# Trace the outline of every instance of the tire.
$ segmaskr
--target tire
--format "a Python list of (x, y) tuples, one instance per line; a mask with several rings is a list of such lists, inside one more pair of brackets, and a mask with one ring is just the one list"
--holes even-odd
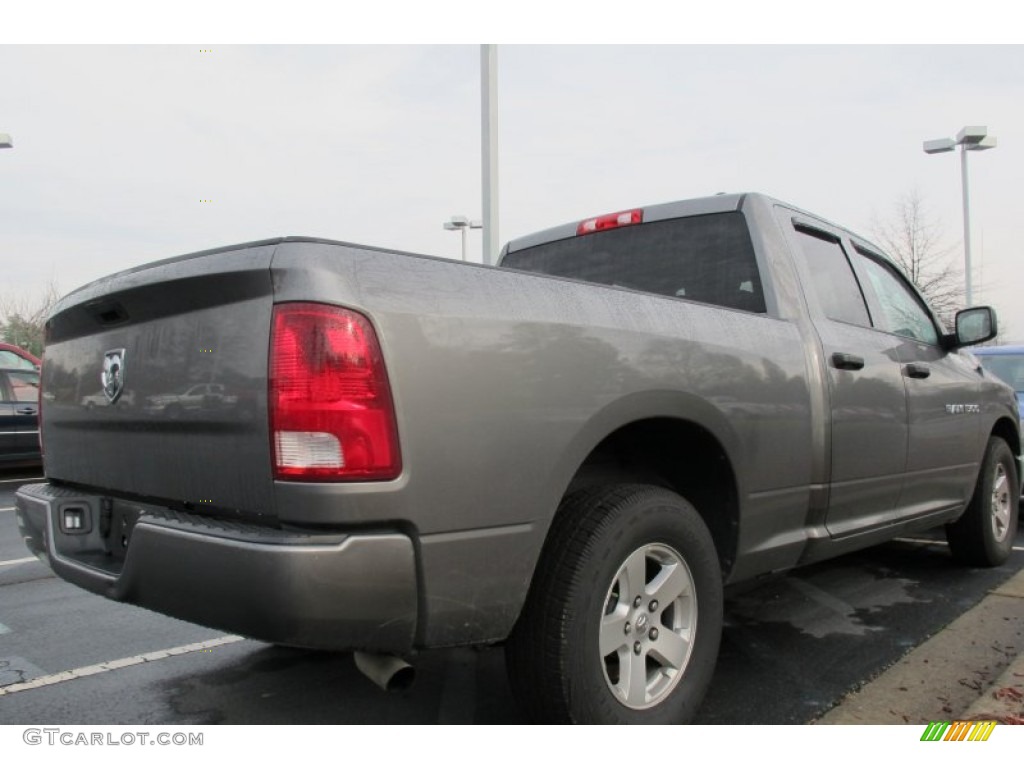
[(1014, 457), (1004, 439), (993, 436), (989, 440), (974, 494), (964, 514), (955, 522), (946, 526), (946, 535), (953, 557), (960, 562), (972, 566), (991, 567), (1001, 565), (1010, 555), (1017, 530), (1019, 515), (1019, 500), (1021, 489)]
[(721, 570), (713, 540), (696, 510), (682, 497), (656, 486), (627, 485), (587, 489), (564, 499), (548, 537), (523, 610), (505, 649), (511, 686), (527, 715), (536, 722), (613, 724), (621, 723), (680, 724), (692, 720), (711, 680), (721, 635), (723, 606)]

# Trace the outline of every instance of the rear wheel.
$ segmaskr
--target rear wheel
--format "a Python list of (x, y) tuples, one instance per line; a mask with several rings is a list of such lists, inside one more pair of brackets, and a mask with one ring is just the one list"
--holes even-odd
[(712, 538), (696, 510), (678, 495), (654, 486), (631, 485), (594, 489), (571, 495), (562, 504), (548, 539), (523, 612), (506, 647), (511, 685), (532, 719), (545, 722), (612, 723), (680, 723), (692, 719), (710, 681), (718, 649), (722, 620), (722, 577)]
[(1014, 457), (1005, 441), (993, 435), (989, 440), (976, 488), (966, 511), (956, 522), (946, 526), (947, 540), (954, 558), (966, 564), (985, 567), (1001, 565), (1009, 557), (1016, 534), (1019, 515), (1019, 500), (1021, 489)]

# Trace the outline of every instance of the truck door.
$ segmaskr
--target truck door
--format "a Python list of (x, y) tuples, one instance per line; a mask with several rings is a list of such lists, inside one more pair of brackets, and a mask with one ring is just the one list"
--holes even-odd
[(783, 210), (785, 227), (793, 248), (811, 317), (821, 343), (830, 417), (827, 445), (829, 456), (829, 500), (825, 526), (832, 536), (841, 536), (888, 523), (893, 516), (903, 483), (908, 445), (908, 411), (898, 348), (902, 341), (874, 328), (870, 313), (841, 234), (823, 223), (792, 218), (792, 212)]
[(33, 370), (7, 370), (0, 372), (0, 457), (10, 460), (19, 460), (37, 457), (40, 451), (39, 442), (38, 413), (38, 391), (39, 373)]
[(854, 263), (864, 278), (866, 293), (876, 326), (892, 335), (901, 365), (908, 402), (909, 426), (907, 472), (896, 515), (900, 517), (910, 517), (951, 508), (966, 503), (973, 488), (984, 446), (981, 430), (980, 399), (981, 377), (976, 361), (957, 351), (949, 352), (942, 347), (940, 332), (928, 308), (911, 285), (895, 270), (877, 255), (855, 242)]

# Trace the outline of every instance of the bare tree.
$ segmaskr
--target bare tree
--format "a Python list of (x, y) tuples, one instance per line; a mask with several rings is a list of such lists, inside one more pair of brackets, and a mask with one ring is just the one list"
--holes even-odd
[(872, 225), (874, 237), (910, 280), (914, 283), (948, 328), (957, 310), (962, 308), (964, 299), (963, 273), (954, 260), (956, 245), (947, 243), (940, 223), (929, 211), (919, 191), (915, 188), (897, 199), (889, 216), (881, 219), (876, 216)]
[(44, 339), (44, 325), (48, 315), (60, 297), (60, 292), (55, 280), (51, 278), (41, 293), (29, 296), (8, 293), (0, 294), (0, 340), (19, 346), (37, 355), (42, 354)]

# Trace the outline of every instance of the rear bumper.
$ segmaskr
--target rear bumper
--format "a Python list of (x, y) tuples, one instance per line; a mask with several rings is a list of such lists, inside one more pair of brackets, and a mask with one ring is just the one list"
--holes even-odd
[[(402, 652), (410, 650), (415, 636), (418, 604), (415, 554), (412, 540), (401, 532), (387, 531), (323, 535), (291, 532), (207, 518), (152, 506), (119, 501), (45, 483), (21, 487), (16, 496), (17, 521), (25, 544), (63, 579), (105, 597), (140, 606), (181, 619), (273, 643), (313, 648)], [(81, 513), (84, 523), (80, 532), (61, 530), (67, 512)]]

